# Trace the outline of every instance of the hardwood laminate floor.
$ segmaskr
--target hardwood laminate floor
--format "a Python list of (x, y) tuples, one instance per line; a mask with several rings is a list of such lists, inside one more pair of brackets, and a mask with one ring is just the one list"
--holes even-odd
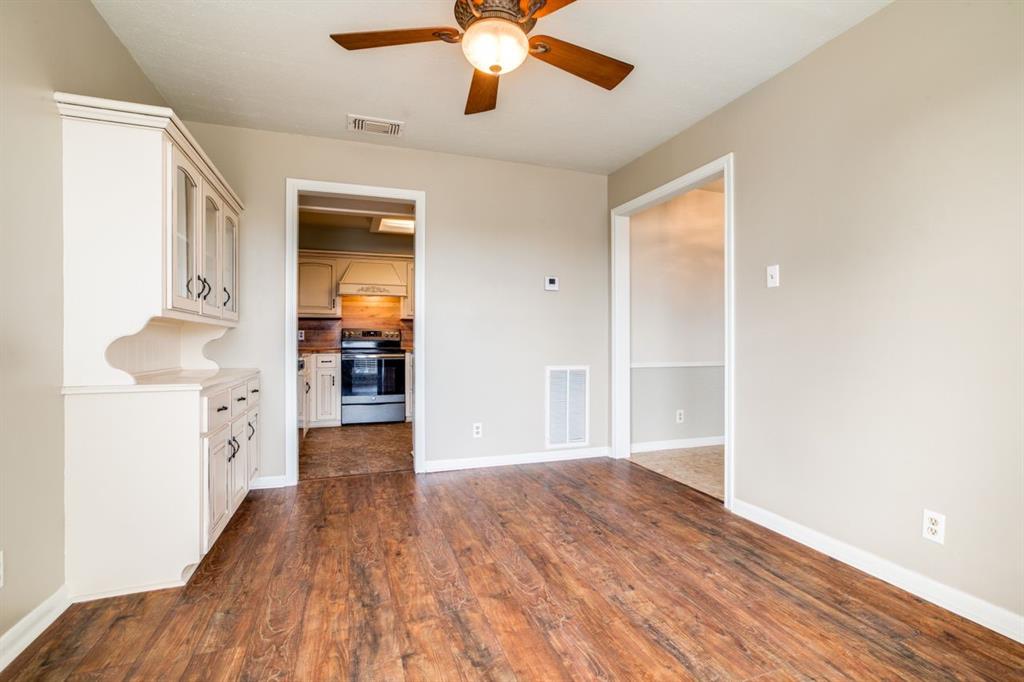
[(412, 444), (412, 423), (405, 422), (327, 427), (310, 429), (307, 435), (300, 439), (299, 478), (303, 480), (397, 471), (413, 471)]
[(1, 680), (75, 679), (208, 680), (567, 680), (1022, 679), (1024, 647), (731, 514), (707, 496), (625, 461), (597, 459), (419, 476), (404, 472), (304, 481), (295, 488), (253, 491), (186, 587), (74, 605), (0, 675)]

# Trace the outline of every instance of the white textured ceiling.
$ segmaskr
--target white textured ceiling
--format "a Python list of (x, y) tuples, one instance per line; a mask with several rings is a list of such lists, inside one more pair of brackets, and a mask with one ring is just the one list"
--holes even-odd
[[(799, 1), (581, 0), (539, 21), (533, 33), (551, 35), (635, 64), (636, 70), (611, 93), (532, 58), (501, 80), (497, 111), (463, 116), (471, 70), (458, 45), (430, 43), (347, 52), (328, 39), (330, 33), (437, 25), (454, 25), (453, 0), (304, 0), (243, 2), (236, 0), (93, 0), (95, 6), (180, 117), (191, 120), (395, 145), (609, 173), (761, 83), (887, 4), (888, 0)], [(401, 120), (408, 124), (402, 138), (386, 138), (345, 131), (348, 112)]]

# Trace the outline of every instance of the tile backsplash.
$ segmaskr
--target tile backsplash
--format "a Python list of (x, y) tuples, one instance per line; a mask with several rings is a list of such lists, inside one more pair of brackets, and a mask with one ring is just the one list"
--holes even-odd
[(413, 349), (413, 321), (400, 319), (401, 301), (398, 297), (368, 296), (342, 296), (342, 319), (308, 318), (298, 318), (298, 328), (305, 331), (305, 340), (297, 342), (299, 350), (334, 348), (340, 348), (341, 333), (344, 328), (397, 329), (402, 331), (402, 347), (409, 350)]

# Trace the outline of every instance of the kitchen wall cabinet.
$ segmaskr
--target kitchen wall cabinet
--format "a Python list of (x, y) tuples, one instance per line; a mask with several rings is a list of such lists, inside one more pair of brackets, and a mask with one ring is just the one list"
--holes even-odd
[(306, 317), (342, 317), (340, 299), (337, 294), (338, 274), (336, 260), (331, 258), (311, 258), (300, 255), (298, 263), (298, 315)]
[(413, 319), (415, 310), (415, 265), (413, 261), (408, 261), (405, 265), (405, 272), (407, 288), (407, 295), (401, 299), (401, 319)]
[[(414, 267), (413, 258), (408, 256), (303, 250), (298, 253), (298, 317), (343, 318), (342, 301), (339, 291), (345, 287), (345, 294), (362, 295), (382, 295), (399, 296), (401, 301), (401, 319), (410, 319), (414, 318)], [(379, 285), (362, 286), (343, 284), (346, 274), (360, 282), (362, 276), (379, 277)]]

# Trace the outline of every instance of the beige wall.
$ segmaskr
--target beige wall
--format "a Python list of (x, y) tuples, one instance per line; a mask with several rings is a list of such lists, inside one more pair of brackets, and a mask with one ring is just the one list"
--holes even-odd
[[(608, 261), (606, 177), (491, 160), (188, 122), (188, 126), (245, 202), (242, 230), (242, 290), (240, 326), (209, 347), (208, 353), (223, 364), (259, 367), (264, 374), (264, 476), (284, 474), (284, 348), (285, 180), (289, 177), (424, 190), (426, 194), (426, 278), (426, 360), (427, 457), (431, 460), (526, 453), (544, 450), (544, 366), (551, 364), (591, 364), (591, 445), (607, 445), (608, 379)], [(561, 276), (561, 292), (544, 292), (542, 280), (548, 273)], [(471, 438), (472, 423), (484, 422), (484, 438)]]
[(630, 310), (632, 363), (671, 362), (721, 362), (724, 358), (724, 194), (699, 189), (691, 191), (632, 216), (630, 222)]
[[(899, 2), (873, 16), (781, 74), (610, 176), (610, 205), (617, 205), (726, 153), (735, 152), (736, 270), (736, 497), (1016, 612), (1024, 614), (1024, 443), (1022, 439), (1022, 237), (1023, 3)], [(947, 515), (946, 544), (942, 546), (921, 539), (922, 510), (926, 507)], [(765, 289), (764, 266), (781, 264), (781, 288)]]
[(5, 585), (0, 591), (0, 633), (6, 630), (60, 587), (64, 580), (63, 435), (63, 408), (60, 394), (62, 314), (61, 269), (61, 154), (60, 123), (51, 93), (61, 90), (163, 105), (162, 99), (89, 2), (7, 1), (0, 3), (0, 220), (3, 232), (0, 256), (0, 430), (0, 546), (4, 551)]

